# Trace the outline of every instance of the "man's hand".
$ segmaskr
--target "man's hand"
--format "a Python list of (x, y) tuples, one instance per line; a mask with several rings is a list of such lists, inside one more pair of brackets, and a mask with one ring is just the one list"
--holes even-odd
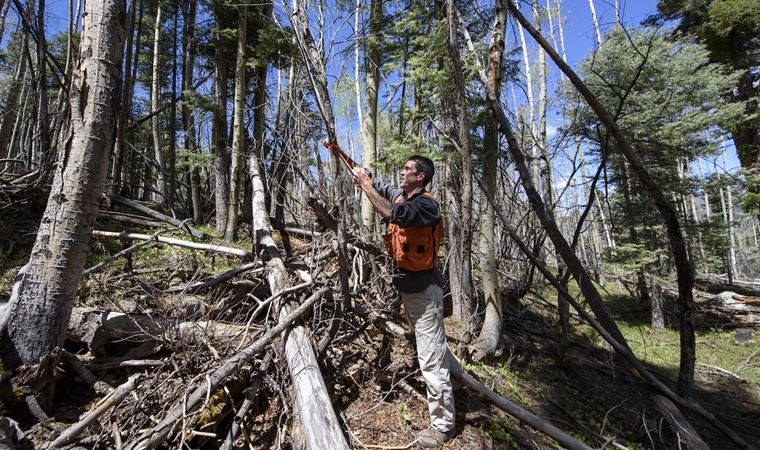
[(358, 166), (352, 169), (352, 179), (355, 185), (359, 187), (362, 191), (367, 192), (374, 189), (371, 178), (367, 170), (362, 167)]

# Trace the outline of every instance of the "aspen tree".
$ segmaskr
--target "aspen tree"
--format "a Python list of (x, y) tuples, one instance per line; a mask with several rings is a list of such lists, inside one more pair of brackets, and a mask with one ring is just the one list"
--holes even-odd
[(7, 325), (7, 333), (3, 333), (0, 348), (6, 367), (12, 367), (19, 363), (35, 363), (44, 355), (63, 343), (79, 280), (83, 270), (91, 236), (93, 223), (105, 183), (118, 110), (118, 99), (124, 19), (123, 2), (115, 0), (86, 3), (81, 44), (79, 71), (72, 79), (70, 98), (72, 133), (66, 159), (62, 163), (56, 173), (48, 202), (17, 298), (12, 300)]

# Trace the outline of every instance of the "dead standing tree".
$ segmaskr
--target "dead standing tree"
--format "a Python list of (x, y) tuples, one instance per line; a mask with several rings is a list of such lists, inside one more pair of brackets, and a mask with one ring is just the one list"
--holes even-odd
[(22, 363), (35, 363), (45, 354), (62, 344), (91, 237), (92, 225), (105, 182), (119, 101), (122, 42), (124, 33), (124, 2), (120, 0), (105, 0), (86, 4), (80, 53), (79, 76), (73, 77), (70, 94), (71, 116), (71, 136), (68, 142), (68, 152), (58, 164), (47, 207), (45, 211), (18, 296), (13, 302), (6, 332), (2, 334), (0, 349), (7, 368)]

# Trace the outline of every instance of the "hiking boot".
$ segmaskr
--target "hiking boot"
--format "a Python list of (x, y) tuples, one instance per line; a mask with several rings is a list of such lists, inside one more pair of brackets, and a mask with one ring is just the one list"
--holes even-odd
[(417, 434), (416, 442), (419, 447), (426, 448), (436, 448), (442, 446), (447, 441), (453, 437), (455, 433), (455, 428), (447, 432), (442, 432), (431, 426), (431, 427), (421, 431)]

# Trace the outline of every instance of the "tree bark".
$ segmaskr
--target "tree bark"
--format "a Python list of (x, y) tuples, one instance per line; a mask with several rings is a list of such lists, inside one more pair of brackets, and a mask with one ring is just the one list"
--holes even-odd
[(20, 363), (34, 363), (55, 347), (62, 345), (67, 323), (70, 316), (79, 279), (83, 270), (92, 230), (92, 223), (105, 182), (118, 109), (122, 41), (125, 28), (123, 2), (115, 0), (87, 3), (81, 43), (79, 76), (73, 77), (70, 96), (72, 131), (69, 151), (56, 174), (47, 206), (28, 265), (28, 270), (19, 292), (19, 298), (13, 307), (6, 335), (2, 336), (1, 352), (8, 368)]
[(37, 57), (37, 104), (36, 145), (38, 157), (41, 165), (46, 169), (50, 166), (54, 157), (50, 152), (48, 130), (48, 96), (47, 63), (46, 59), (47, 47), (47, 42), (45, 34), (45, 0), (38, 0), (37, 29), (37, 47), (36, 51)]
[(127, 19), (127, 32), (125, 48), (125, 65), (121, 104), (117, 125), (116, 138), (116, 143), (114, 148), (113, 163), (111, 174), (112, 182), (110, 193), (113, 194), (121, 195), (123, 187), (122, 182), (126, 181), (123, 177), (123, 168), (125, 168), (126, 153), (126, 130), (131, 110), (133, 80), (132, 75), (132, 63), (133, 43), (136, 13), (136, 6), (139, 0), (132, 0)]
[(473, 203), (472, 162), (470, 143), (470, 123), (466, 100), (463, 66), (459, 52), (458, 29), (458, 20), (456, 10), (453, 4), (453, 0), (447, 0), (446, 4), (449, 28), (448, 51), (452, 66), (452, 76), (454, 83), (454, 93), (457, 113), (459, 121), (459, 144), (462, 162), (462, 181), (461, 220), (459, 238), (459, 242), (455, 243), (457, 255), (462, 265), (460, 297), (452, 299), (453, 305), (454, 318), (464, 324), (472, 323), (473, 304), (472, 265), (471, 261), (472, 243), (472, 207)]
[[(182, 84), (183, 94), (193, 90), (193, 78), (196, 48), (195, 39), (196, 2), (190, 1), (185, 4), (183, 35), (182, 41), (183, 45)], [(198, 152), (198, 146), (195, 125), (195, 111), (189, 107), (188, 102), (182, 101), (182, 115), (183, 127), (185, 132), (184, 147), (188, 154)], [(203, 224), (203, 216), (199, 167), (193, 164), (190, 168), (190, 194), (194, 224)]]
[(222, 7), (219, 3), (215, 3), (215, 46), (214, 63), (215, 67), (214, 84), (214, 94), (215, 106), (213, 116), (212, 129), (214, 152), (214, 164), (215, 184), (214, 188), (215, 206), (215, 230), (219, 235), (223, 235), (226, 229), (227, 217), (229, 209), (229, 176), (231, 157), (227, 137), (227, 65), (226, 58), (222, 49), (221, 35), (222, 13)]
[(160, 81), (159, 61), (161, 37), (161, 25), (163, 8), (161, 2), (158, 2), (155, 20), (153, 47), (152, 72), (151, 83), (151, 130), (155, 159), (158, 167), (156, 171), (158, 190), (158, 201), (163, 204), (167, 199), (167, 182), (164, 170), (166, 166), (165, 156), (161, 144), (161, 135), (159, 111)]
[(229, 180), (229, 193), (227, 218), (224, 239), (231, 242), (236, 239), (239, 219), (239, 203), (243, 174), (242, 170), (245, 164), (245, 138), (244, 115), (246, 84), (245, 70), (247, 62), (246, 50), (247, 30), (247, 5), (241, 5), (239, 15), (237, 42), (233, 115), (233, 134), (231, 162)]
[[(366, 83), (366, 92), (362, 136), (362, 165), (368, 169), (375, 163), (377, 154), (378, 108), (378, 95), (380, 79), (381, 49), (381, 41), (383, 21), (383, 0), (371, 0), (370, 9), (370, 24), (365, 61)], [(376, 216), (374, 208), (367, 196), (361, 195), (361, 216), (363, 225), (371, 233), (375, 232)]]
[[(497, 347), (501, 335), (502, 313), (502, 302), (499, 295), (498, 272), (495, 247), (495, 231), (494, 208), (490, 202), (481, 201), (480, 229), (481, 233), (480, 249), (481, 255), (481, 275), (486, 306), (483, 324), (478, 337), (474, 357), (479, 358), (493, 355)], [(492, 111), (486, 122), (483, 146), (483, 188), (486, 197), (496, 197), (499, 147), (498, 124), (497, 120)], [(487, 78), (491, 89), (499, 96), (501, 89), (501, 69), (505, 44), (504, 37), (506, 22), (506, 10), (497, 3), (495, 10), (487, 72)]]

